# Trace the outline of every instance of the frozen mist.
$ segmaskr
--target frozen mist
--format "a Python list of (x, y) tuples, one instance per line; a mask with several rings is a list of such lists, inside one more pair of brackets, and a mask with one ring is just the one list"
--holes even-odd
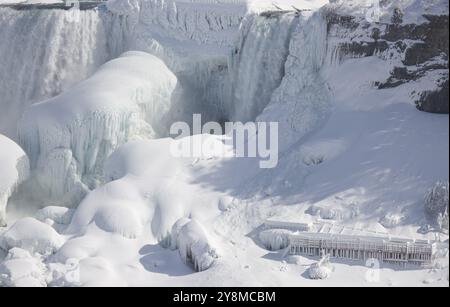
[[(388, 1), (381, 5), (377, 22), (368, 19), (365, 1), (283, 0), (230, 1), (138, 0), (110, 0), (93, 9), (79, 11), (35, 8), (19, 10), (1, 5), (15, 1), (0, 1), (0, 286), (448, 286), (448, 199), (449, 123), (442, 97), (448, 96), (448, 37), (448, 1), (414, 0)], [(365, 263), (325, 256), (322, 260), (308, 255), (286, 255), (293, 235), (301, 230), (291, 225), (308, 225), (308, 232), (363, 237), (403, 238), (433, 244), (433, 258), (428, 267), (403, 268), (383, 263), (377, 280), (367, 279)], [(192, 114), (201, 114), (204, 123), (209, 121), (278, 122), (279, 164), (273, 169), (259, 169), (259, 158), (234, 158), (230, 135), (194, 134), (178, 140), (168, 133), (172, 122), (183, 121), (193, 129)], [(202, 144), (202, 157), (174, 157), (170, 149), (188, 142)], [(268, 220), (279, 221), (279, 228), (267, 229), (261, 226)], [(247, 143), (259, 134), (248, 134)]]

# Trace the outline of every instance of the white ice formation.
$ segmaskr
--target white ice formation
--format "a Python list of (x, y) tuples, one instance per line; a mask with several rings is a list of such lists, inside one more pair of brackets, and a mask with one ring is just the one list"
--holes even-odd
[(9, 199), (21, 183), (22, 183), (28, 178), (30, 170), (29, 169), (29, 161), (24, 151), (16, 144), (11, 140), (0, 134), (0, 227), (6, 226), (6, 207)]
[(172, 94), (177, 84), (177, 79), (167, 68), (162, 61), (151, 55), (141, 52), (127, 52), (120, 57), (105, 64), (91, 77), (64, 93), (54, 98), (32, 106), (26, 111), (20, 123), (19, 136), (24, 149), (28, 153), (35, 180), (37, 193), (41, 193), (41, 198), (47, 198), (62, 206), (71, 206), (79, 203), (90, 188), (94, 188), (102, 178), (103, 164), (110, 154), (119, 146), (134, 138), (143, 137), (152, 137), (164, 127), (162, 120), (170, 108), (172, 101)]

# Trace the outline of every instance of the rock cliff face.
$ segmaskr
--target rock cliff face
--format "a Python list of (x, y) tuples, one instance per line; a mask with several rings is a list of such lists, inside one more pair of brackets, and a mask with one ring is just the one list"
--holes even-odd
[(404, 23), (402, 19), (402, 11), (394, 10), (389, 22), (369, 22), (363, 18), (342, 14), (330, 10), (327, 15), (328, 23), (329, 40), (336, 42), (335, 47), (334, 60), (341, 61), (347, 58), (356, 58), (372, 56), (377, 56), (387, 61), (393, 66), (389, 78), (382, 82), (377, 82), (373, 84), (380, 89), (395, 88), (410, 82), (420, 82), (428, 84), (416, 91), (410, 93), (411, 97), (419, 110), (432, 113), (449, 113), (448, 95), (449, 91), (448, 84), (449, 24), (448, 15), (423, 15), (424, 21), (420, 23)]

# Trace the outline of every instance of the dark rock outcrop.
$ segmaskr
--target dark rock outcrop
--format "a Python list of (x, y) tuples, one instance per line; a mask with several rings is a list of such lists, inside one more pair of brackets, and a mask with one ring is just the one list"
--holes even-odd
[(365, 57), (378, 55), (387, 60), (393, 58), (402, 60), (400, 66), (394, 67), (389, 78), (383, 82), (376, 82), (375, 86), (380, 89), (394, 88), (413, 81), (418, 81), (431, 75), (439, 70), (439, 77), (433, 76), (437, 87), (432, 90), (427, 90), (420, 93), (415, 92), (410, 95), (415, 95), (417, 108), (422, 111), (436, 113), (449, 113), (448, 92), (448, 74), (442, 73), (448, 70), (449, 38), (449, 22), (448, 15), (423, 15), (426, 21), (420, 24), (404, 24), (402, 11), (394, 11), (390, 23), (381, 23), (371, 24), (364, 19), (351, 16), (343, 16), (331, 11), (327, 12), (327, 18), (329, 35), (333, 35), (342, 41), (339, 45), (337, 55), (338, 61), (346, 58)]
[(449, 113), (449, 81), (448, 79), (440, 86), (439, 86), (437, 90), (433, 91), (426, 91), (422, 93), (418, 101), (416, 101), (416, 105), (419, 110), (432, 113), (447, 114)]

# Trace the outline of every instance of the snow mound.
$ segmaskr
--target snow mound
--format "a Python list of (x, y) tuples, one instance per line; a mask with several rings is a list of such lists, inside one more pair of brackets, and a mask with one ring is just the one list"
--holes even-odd
[(0, 227), (6, 226), (6, 207), (9, 199), (19, 185), (27, 179), (29, 175), (29, 161), (24, 151), (19, 146), (9, 139), (0, 134)]
[(75, 210), (71, 209), (63, 207), (50, 206), (39, 210), (35, 215), (35, 218), (44, 223), (47, 219), (51, 220), (55, 223), (64, 225), (68, 225), (71, 221), (74, 211)]
[(49, 206), (51, 207), (46, 207), (36, 212), (34, 217), (38, 220), (51, 226), (59, 233), (62, 233), (65, 229), (70, 223), (75, 210), (64, 207)]
[(90, 188), (94, 188), (100, 180), (104, 161), (117, 147), (133, 138), (140, 137), (151, 137), (163, 129), (164, 124), (161, 120), (170, 107), (173, 92), (177, 84), (177, 79), (167, 68), (162, 61), (151, 55), (141, 52), (127, 52), (118, 58), (105, 64), (90, 78), (57, 97), (30, 107), (24, 115), (20, 123), (19, 136), (25, 150), (29, 155), (31, 166), (36, 174), (36, 189), (49, 199), (63, 206), (73, 205), (80, 201)]
[(64, 240), (52, 227), (33, 218), (25, 218), (18, 221), (0, 237), (0, 247), (5, 250), (9, 250), (16, 247), (26, 250), (32, 254), (37, 253), (45, 256), (49, 256), (59, 249), (63, 245)]
[(33, 258), (29, 258), (27, 259), (15, 259), (3, 261), (0, 265), (0, 286), (13, 287), (43, 287), (47, 286), (44, 275), (45, 271), (45, 267), (40, 261)]
[(259, 233), (259, 239), (262, 244), (269, 250), (274, 251), (283, 249), (288, 247), (289, 245), (289, 235), (293, 233), (292, 232), (288, 230), (280, 229), (269, 229), (271, 230), (266, 230)]
[(175, 224), (172, 233), (176, 239), (176, 246), (178, 249), (181, 257), (185, 263), (193, 265), (194, 269), (197, 271), (204, 271), (211, 267), (218, 256), (215, 249), (213, 248), (204, 228), (198, 221), (194, 220), (188, 221), (184, 219)]
[(105, 231), (119, 234), (127, 238), (134, 239), (141, 235), (143, 231), (143, 223), (141, 219), (137, 210), (133, 209), (133, 205), (129, 203), (123, 202), (111, 204), (111, 206), (103, 208), (96, 213), (94, 218), (96, 225)]
[(37, 258), (33, 258), (29, 252), (20, 248), (12, 248), (8, 253), (4, 261), (0, 265), (0, 286), (13, 287), (46, 287), (45, 274), (45, 265)]

